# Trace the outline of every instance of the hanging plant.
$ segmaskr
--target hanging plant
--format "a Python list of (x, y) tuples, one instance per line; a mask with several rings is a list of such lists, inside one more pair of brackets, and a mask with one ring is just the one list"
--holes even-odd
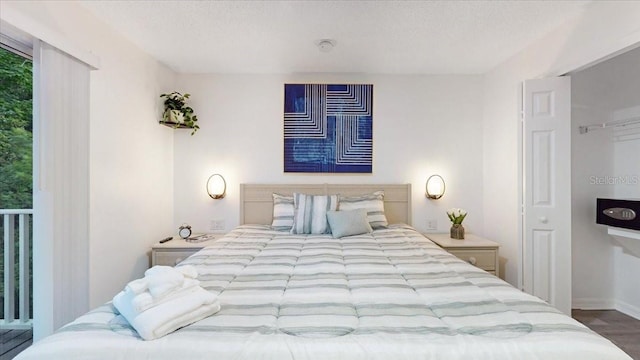
[(160, 123), (176, 128), (189, 128), (193, 129), (191, 135), (194, 135), (199, 128), (197, 117), (191, 107), (186, 105), (186, 101), (190, 96), (190, 94), (182, 94), (178, 92), (171, 92), (173, 93), (163, 94), (160, 97), (165, 99), (164, 104), (163, 120)]

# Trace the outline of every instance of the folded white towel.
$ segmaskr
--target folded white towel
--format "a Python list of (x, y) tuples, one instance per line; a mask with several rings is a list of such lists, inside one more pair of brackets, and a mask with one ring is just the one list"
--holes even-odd
[(190, 292), (181, 296), (174, 298), (154, 307), (142, 312), (137, 311), (132, 307), (133, 293), (125, 291), (122, 291), (113, 298), (113, 304), (119, 312), (132, 326), (144, 340), (152, 340), (166, 335), (180, 328), (200, 320), (213, 314), (220, 310), (220, 306), (215, 296), (200, 287), (196, 287), (195, 291)]
[(138, 294), (142, 293), (146, 291), (148, 287), (148, 283), (146, 279), (144, 278), (139, 278), (141, 279), (137, 279), (130, 282), (126, 285), (125, 289), (134, 293), (134, 294)]
[(154, 306), (156, 306), (196, 290), (199, 286), (199, 281), (194, 279), (185, 279), (185, 280), (182, 286), (174, 290), (159, 298), (154, 298), (147, 290), (133, 297), (132, 304), (136, 311), (141, 312), (146, 310)]
[(152, 297), (157, 299), (162, 298), (183, 285), (185, 278), (183, 273), (172, 267), (166, 266), (155, 266), (145, 271), (145, 278), (148, 284), (148, 290)]
[(156, 275), (167, 273), (171, 273), (177, 270), (174, 267), (168, 266), (157, 265), (150, 268), (145, 271), (145, 276)]
[(182, 273), (185, 277), (192, 278), (197, 278), (198, 273), (196, 268), (191, 265), (179, 265), (175, 267), (167, 266), (157, 265), (150, 268), (145, 271), (145, 275), (155, 275), (168, 273), (172, 273), (176, 271)]
[(176, 266), (175, 269), (181, 272), (187, 278), (196, 279), (198, 275), (197, 269), (194, 266), (190, 265), (179, 265), (181, 266)]

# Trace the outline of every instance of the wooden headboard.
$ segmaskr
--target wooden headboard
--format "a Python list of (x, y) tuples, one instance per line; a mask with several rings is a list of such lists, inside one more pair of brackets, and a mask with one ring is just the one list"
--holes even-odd
[(367, 194), (379, 190), (383, 190), (385, 194), (384, 199), (385, 213), (389, 223), (403, 223), (411, 225), (411, 184), (240, 184), (240, 224), (271, 224), (273, 213), (273, 193), (285, 195), (291, 195), (295, 192), (318, 195), (338, 194), (346, 196), (351, 196)]

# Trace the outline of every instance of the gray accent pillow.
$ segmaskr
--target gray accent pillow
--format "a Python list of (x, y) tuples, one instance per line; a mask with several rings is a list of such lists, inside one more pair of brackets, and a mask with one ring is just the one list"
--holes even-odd
[(337, 211), (327, 211), (327, 217), (331, 231), (334, 238), (340, 238), (345, 236), (358, 235), (372, 232), (373, 231), (367, 218), (367, 209), (355, 209), (357, 210)]

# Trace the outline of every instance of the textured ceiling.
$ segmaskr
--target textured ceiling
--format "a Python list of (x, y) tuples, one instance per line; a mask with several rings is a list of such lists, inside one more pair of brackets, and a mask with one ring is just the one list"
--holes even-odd
[[(141, 1), (84, 0), (81, 4), (149, 54), (176, 71), (184, 73), (262, 73), (327, 72), (430, 74), (454, 73), (459, 74), (485, 73), (512, 56), (532, 42), (580, 13), (590, 1)], [(325, 38), (335, 39), (336, 47), (329, 53), (319, 51), (314, 43)]]

